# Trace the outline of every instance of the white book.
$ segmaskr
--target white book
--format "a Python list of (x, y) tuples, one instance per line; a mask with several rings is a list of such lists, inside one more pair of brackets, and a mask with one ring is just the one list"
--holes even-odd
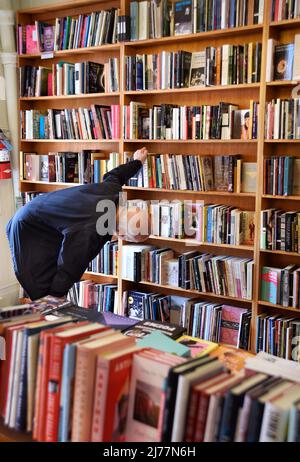
[(299, 81), (300, 79), (300, 34), (296, 34), (294, 40), (294, 54), (293, 73), (293, 80), (295, 80)]
[(221, 85), (228, 85), (229, 71), (229, 52), (231, 45), (227, 45), (227, 44), (222, 46), (222, 62), (221, 71), (222, 69), (221, 76)]
[(138, 34), (139, 40), (145, 40), (149, 38), (149, 2), (147, 0), (139, 2), (138, 14), (139, 12), (138, 29)]
[(11, 366), (9, 372), (8, 387), (8, 391), (6, 404), (4, 421), (5, 425), (8, 425), (10, 417), (13, 389), (13, 383), (15, 371), (16, 364), (17, 344), (17, 340), (18, 330), (14, 330), (13, 333), (12, 337), (11, 358)]
[(16, 424), (17, 408), (19, 391), (21, 367), (21, 363), (23, 344), (23, 330), (19, 330), (17, 336), (15, 364), (14, 374), (12, 388), (13, 386), (12, 394), (11, 407), (8, 425), (11, 428), (15, 428)]
[(275, 46), (278, 45), (278, 41), (274, 39), (270, 38), (269, 40), (268, 38), (267, 49), (267, 54), (266, 73), (266, 81), (269, 82), (273, 81), (274, 75), (274, 56)]
[(289, 416), (289, 410), (293, 402), (300, 398), (300, 385), (298, 384), (292, 386), (287, 390), (278, 398), (266, 403), (264, 410), (259, 441), (262, 442), (284, 442), (286, 438), (286, 434)]

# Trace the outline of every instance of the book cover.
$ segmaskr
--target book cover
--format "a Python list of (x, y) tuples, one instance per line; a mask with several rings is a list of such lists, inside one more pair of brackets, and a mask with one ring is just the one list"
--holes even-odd
[(179, 338), (185, 332), (185, 328), (181, 327), (178, 325), (171, 323), (164, 323), (159, 321), (149, 320), (139, 321), (135, 326), (122, 332), (126, 335), (138, 338), (142, 338), (151, 333), (157, 331), (161, 332), (173, 339)]
[(223, 305), (222, 308), (221, 320), (220, 337), (220, 343), (237, 347), (238, 346), (238, 342), (240, 327), (241, 315), (247, 311), (247, 309), (240, 308), (233, 306)]
[(275, 304), (277, 304), (280, 280), (280, 271), (278, 268), (264, 267), (262, 268), (261, 283), (261, 294), (262, 300)]
[(286, 45), (281, 45), (275, 46), (274, 57), (274, 80), (291, 80), (293, 75), (294, 48), (294, 44), (288, 44)]
[(177, 356), (190, 357), (190, 349), (185, 345), (181, 343), (170, 338), (170, 337), (159, 331), (155, 331), (147, 335), (142, 338), (137, 340), (138, 346), (146, 348), (147, 347), (160, 350), (161, 351), (172, 354), (176, 354)]
[(176, 341), (186, 346), (190, 349), (190, 353), (192, 357), (200, 357), (210, 353), (215, 350), (218, 346), (218, 344), (216, 343), (201, 339), (193, 337), (186, 335), (184, 335), (177, 339)]
[(174, 10), (175, 8), (174, 17), (174, 23), (175, 27), (174, 29), (175, 35), (190, 34), (193, 32), (192, 13), (193, 9), (193, 5), (192, 0), (180, 0), (175, 3)]

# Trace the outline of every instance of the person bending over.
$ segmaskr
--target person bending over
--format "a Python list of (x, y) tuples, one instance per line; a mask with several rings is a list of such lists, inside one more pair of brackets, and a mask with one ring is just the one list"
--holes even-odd
[[(118, 167), (105, 174), (102, 183), (83, 185), (40, 195), (17, 211), (5, 227), (12, 255), (14, 270), (17, 278), (29, 297), (33, 300), (49, 295), (56, 297), (64, 297), (75, 282), (80, 280), (90, 261), (96, 257), (106, 242), (110, 240), (116, 232), (119, 213), (114, 213), (118, 206), (119, 194), (122, 190), (122, 186), (139, 171), (148, 154), (146, 148), (134, 152), (134, 160)], [(143, 235), (136, 235), (135, 230), (130, 230), (130, 222), (133, 214), (138, 212), (140, 221), (145, 221), (148, 217), (142, 215), (147, 213), (141, 210), (137, 211), (128, 210), (126, 218), (128, 224), (127, 235), (123, 228), (122, 237), (128, 240), (139, 241), (145, 240), (148, 236), (147, 232)], [(101, 234), (96, 222), (107, 213), (109, 225)], [(105, 204), (113, 204), (112, 208), (105, 210)]]

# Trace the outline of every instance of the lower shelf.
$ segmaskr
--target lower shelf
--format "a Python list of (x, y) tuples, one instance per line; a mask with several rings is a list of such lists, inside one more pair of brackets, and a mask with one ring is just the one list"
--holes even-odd
[(30, 434), (25, 433), (16, 431), (11, 429), (4, 425), (2, 419), (0, 422), (0, 442), (31, 442), (32, 438)]

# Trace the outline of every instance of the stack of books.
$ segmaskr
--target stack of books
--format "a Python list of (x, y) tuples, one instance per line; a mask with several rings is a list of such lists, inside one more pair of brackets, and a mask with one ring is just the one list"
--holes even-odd
[(118, 11), (115, 7), (110, 10), (94, 12), (90, 14), (82, 14), (74, 18), (70, 16), (62, 18), (56, 18), (55, 25), (45, 23), (41, 21), (37, 21), (32, 25), (18, 25), (18, 52), (20, 55), (25, 54), (35, 54), (45, 52), (74, 49), (97, 46), (116, 43), (117, 39), (117, 29)]
[(266, 139), (300, 139), (300, 98), (292, 99), (283, 99), (277, 98), (266, 104), (266, 114), (265, 135)]
[(272, 21), (278, 22), (279, 21), (291, 19), (295, 19), (300, 17), (300, 4), (299, 0), (288, 0), (284, 2), (282, 2), (279, 0), (273, 0), (272, 3), (272, 8), (271, 15)]
[(261, 58), (261, 43), (251, 43), (239, 46), (233, 45), (224, 45), (216, 48), (212, 47), (208, 47), (203, 51), (192, 52), (184, 51), (170, 52), (166, 51), (156, 54), (147, 54), (126, 57), (125, 65), (126, 77), (126, 91), (147, 90), (160, 90), (199, 86), (226, 85), (250, 83), (256, 83), (260, 81)]
[(252, 300), (253, 260), (249, 258), (245, 258), (224, 256), (216, 256), (207, 253), (202, 254), (197, 251), (188, 251), (176, 257), (172, 249), (166, 248), (157, 249), (149, 245), (124, 245), (122, 251), (122, 278), (137, 282), (148, 281), (154, 284), (166, 285), (172, 287), (177, 287), (187, 290), (194, 290), (203, 293), (211, 293), (221, 296), (227, 296), (249, 300)]
[(299, 180), (300, 176), (300, 159), (292, 156), (285, 156), (277, 157), (273, 156), (264, 160), (264, 194), (285, 196), (290, 195), (300, 195), (300, 185)]
[(130, 2), (130, 36), (131, 40), (143, 40), (151, 38), (159, 38), (165, 36), (170, 36), (195, 33), (223, 29), (245, 26), (249, 24), (255, 24), (262, 23), (263, 19), (264, 0), (259, 0), (254, 3), (254, 9), (249, 7), (249, 3), (245, 0), (232, 1), (220, 0), (212, 3), (201, 0), (194, 2), (191, 0), (182, 0), (171, 2), (167, 0), (157, 3), (147, 0), (139, 1), (134, 1)]
[(20, 111), (21, 121), (21, 139), (31, 140), (32, 139), (80, 139), (84, 140), (101, 139), (119, 139), (119, 105), (113, 105), (109, 106), (101, 105), (93, 105), (90, 107), (81, 107), (73, 109), (48, 109), (43, 111), (35, 109)]
[(262, 267), (261, 278), (261, 300), (274, 304), (278, 304), (287, 307), (300, 308), (300, 290), (299, 281), (300, 269), (297, 265), (291, 264), (284, 268), (280, 268), (265, 266)]
[(60, 62), (49, 67), (44, 67), (22, 66), (20, 69), (20, 97), (62, 96), (99, 93), (109, 93), (119, 91), (118, 61), (117, 58), (109, 58), (108, 62), (103, 64), (89, 61), (74, 63)]
[(191, 139), (195, 140), (224, 139), (239, 139), (248, 140), (257, 138), (258, 108), (258, 103), (251, 101), (249, 109), (241, 109), (236, 105), (222, 102), (218, 105), (213, 106), (209, 105), (195, 106), (180, 106), (172, 104), (165, 104), (149, 107), (144, 103), (140, 103), (131, 101), (129, 105), (123, 106), (123, 135), (125, 139), (149, 139), (186, 140)]
[(261, 236), (260, 241), (261, 245), (261, 249), (268, 250), (280, 250), (288, 252), (296, 252), (300, 253), (300, 212), (286, 212), (274, 208), (261, 211)]
[(20, 165), (21, 169), (20, 174), (21, 179), (31, 181), (39, 181), (63, 183), (76, 183), (80, 184), (95, 183), (99, 183), (103, 180), (103, 175), (115, 167), (119, 165), (119, 153), (110, 153), (108, 158), (103, 158), (108, 154), (101, 152), (82, 151), (80, 152), (54, 152), (47, 154), (43, 154), (20, 152)]
[[(0, 374), (1, 406), (0, 411), (6, 425), (18, 430), (31, 432), (34, 440), (42, 442), (68, 441), (81, 442), (132, 442), (143, 441), (150, 442), (229, 441), (297, 441), (299, 433), (299, 410), (300, 388), (298, 382), (298, 370), (289, 362), (282, 364), (273, 357), (259, 355), (256, 359), (248, 353), (225, 347), (198, 341), (198, 353), (194, 351), (196, 339), (186, 336), (180, 337), (182, 330), (172, 326), (167, 330), (161, 325), (144, 326), (149, 340), (155, 332), (171, 344), (176, 354), (163, 352), (163, 346), (143, 347), (143, 342), (147, 337), (137, 341), (132, 328), (127, 325), (124, 334), (98, 322), (78, 321), (76, 307), (69, 306), (70, 316), (62, 314), (49, 321), (38, 311), (49, 304), (36, 302), (34, 314), (31, 305), (26, 305), (27, 315), (12, 307), (5, 309), (5, 318), (0, 321), (0, 332), (7, 345), (7, 360), (1, 362)], [(191, 358), (178, 355), (184, 345), (190, 346)], [(284, 378), (293, 370), (292, 378)], [(54, 303), (59, 310), (60, 304)], [(231, 313), (234, 307), (228, 307)]]
[[(206, 156), (202, 154), (201, 156), (184, 154), (185, 155), (173, 154), (156, 154), (150, 153), (141, 170), (133, 177), (129, 180), (128, 185), (134, 187), (156, 188), (174, 190), (212, 191), (231, 192), (239, 192), (256, 193), (257, 164), (254, 162), (247, 162), (241, 159), (239, 155), (215, 156)], [(132, 157), (132, 153), (124, 152), (125, 161), (129, 161)]]

